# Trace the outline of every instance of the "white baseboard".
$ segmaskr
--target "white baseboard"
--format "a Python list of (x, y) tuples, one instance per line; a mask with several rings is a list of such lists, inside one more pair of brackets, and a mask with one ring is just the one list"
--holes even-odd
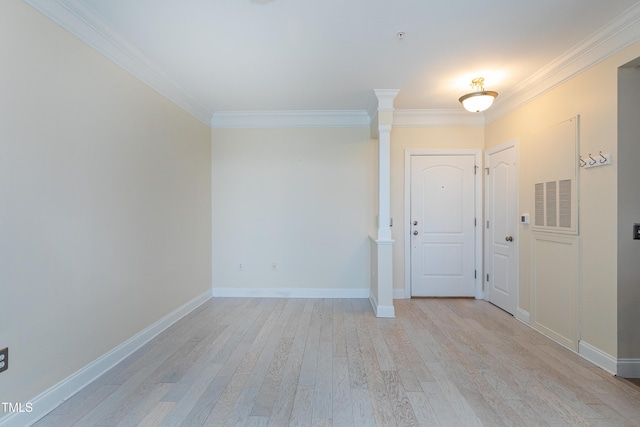
[(539, 332), (554, 341), (570, 350), (577, 354), (578, 354), (578, 343), (572, 340), (572, 337), (566, 337), (552, 329), (538, 322), (534, 321), (530, 326), (535, 330)]
[(377, 308), (376, 317), (381, 318), (395, 318), (395, 310), (394, 306), (384, 306), (378, 305)]
[(374, 295), (371, 293), (369, 296), (369, 300), (371, 304), (375, 314), (379, 318), (395, 318), (395, 309), (393, 305), (387, 306), (379, 305)]
[(300, 288), (219, 288), (213, 287), (213, 297), (249, 297), (272, 298), (368, 298), (370, 291), (368, 288), (356, 289), (344, 289)]
[(615, 376), (618, 369), (618, 360), (614, 357), (608, 354), (594, 346), (589, 344), (584, 341), (579, 341), (579, 345), (578, 354), (583, 357), (583, 358), (600, 367)]
[(616, 375), (623, 378), (640, 378), (640, 359), (618, 359), (617, 364), (617, 371)]
[(31, 400), (32, 412), (16, 412), (0, 418), (0, 427), (20, 427), (29, 426), (36, 422), (87, 385), (154, 338), (163, 331), (210, 299), (212, 291), (208, 291), (189, 301), (153, 324), (97, 359), (57, 384)]
[(515, 318), (523, 322), (523, 323), (530, 324), (530, 313), (518, 307), (516, 313)]

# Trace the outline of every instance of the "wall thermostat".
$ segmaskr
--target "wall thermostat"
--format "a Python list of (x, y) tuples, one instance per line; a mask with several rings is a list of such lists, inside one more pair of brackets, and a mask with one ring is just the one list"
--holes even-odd
[(520, 218), (520, 222), (523, 224), (529, 224), (530, 222), (530, 214), (526, 213), (524, 214), (522, 214)]

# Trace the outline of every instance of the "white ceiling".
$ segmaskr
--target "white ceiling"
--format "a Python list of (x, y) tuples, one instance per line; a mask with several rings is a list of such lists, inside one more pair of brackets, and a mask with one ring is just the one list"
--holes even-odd
[[(486, 89), (500, 92), (496, 105), (532, 76), (616, 20), (621, 21), (638, 0), (262, 0), (26, 0), (43, 10), (53, 4), (64, 5), (69, 16), (54, 18), (64, 26), (72, 11), (113, 44), (154, 72), (157, 79), (171, 82), (173, 88), (209, 114), (221, 111), (320, 110), (366, 110), (370, 105), (373, 89), (400, 89), (394, 107), (401, 109), (461, 109), (457, 99), (469, 90), (472, 77), (484, 76)], [(397, 37), (399, 30), (405, 33), (404, 40)]]

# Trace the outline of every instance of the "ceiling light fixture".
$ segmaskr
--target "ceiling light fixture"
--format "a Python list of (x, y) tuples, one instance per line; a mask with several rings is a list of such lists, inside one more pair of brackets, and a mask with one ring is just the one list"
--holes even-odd
[(467, 111), (474, 112), (481, 112), (489, 108), (493, 103), (498, 94), (496, 91), (484, 91), (484, 77), (479, 77), (473, 79), (470, 86), (475, 90), (475, 92), (469, 93), (459, 98), (459, 100)]

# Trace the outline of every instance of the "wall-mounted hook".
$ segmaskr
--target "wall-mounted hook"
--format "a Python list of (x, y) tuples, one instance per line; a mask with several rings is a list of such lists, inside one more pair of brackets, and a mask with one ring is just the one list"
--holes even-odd
[(607, 162), (608, 159), (602, 154), (602, 151), (599, 151), (600, 158), (601, 156), (600, 163), (602, 163), (603, 164)]
[(590, 152), (588, 156), (590, 160), (586, 161), (582, 158), (582, 155), (579, 156), (580, 164), (578, 165), (582, 168), (589, 169), (589, 168), (603, 166), (611, 164), (611, 155), (607, 153), (608, 154), (603, 154), (602, 151), (599, 151), (599, 158), (594, 158)]

